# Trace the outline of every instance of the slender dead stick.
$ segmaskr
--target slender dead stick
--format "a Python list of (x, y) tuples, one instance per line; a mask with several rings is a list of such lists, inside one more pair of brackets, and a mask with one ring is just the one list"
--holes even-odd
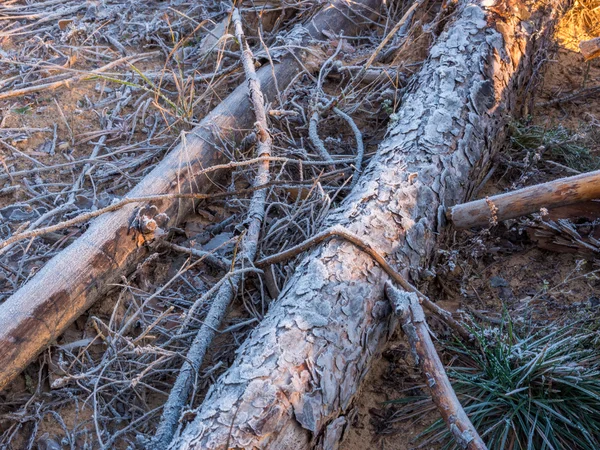
[[(243, 274), (238, 272), (219, 288), (207, 315), (188, 353), (164, 408), (160, 423), (152, 443), (152, 449), (159, 450), (166, 448), (174, 436), (180, 416), (192, 389), (193, 379), (199, 371), (207, 351), (226, 313), (227, 309), (237, 293), (238, 287), (243, 278)], [(270, 179), (270, 158), (272, 151), (272, 139), (268, 131), (264, 98), (254, 66), (254, 58), (244, 36), (240, 14), (237, 8), (233, 10), (232, 18), (235, 28), (235, 34), (242, 51), (242, 63), (249, 89), (248, 93), (256, 118), (255, 128), (258, 139), (256, 153), (256, 158), (264, 158), (258, 166), (254, 186), (266, 186)], [(246, 235), (241, 239), (239, 265), (252, 264), (256, 256), (261, 227), (264, 219), (268, 189), (263, 188), (253, 192), (248, 212), (249, 222)]]
[(341, 238), (349, 242), (370, 256), (377, 262), (390, 278), (404, 289), (417, 295), (419, 299), (429, 311), (436, 315), (453, 329), (464, 339), (471, 340), (472, 336), (462, 325), (453, 318), (451, 313), (445, 310), (434, 303), (388, 264), (384, 257), (369, 243), (363, 239), (340, 225), (336, 225), (318, 234), (291, 248), (266, 258), (259, 260), (254, 264), (258, 267), (264, 267), (291, 259), (299, 254), (328, 239), (336, 237)]
[[(163, 194), (135, 197), (127, 197), (108, 206), (97, 210), (81, 214), (71, 219), (52, 225), (15, 234), (8, 238), (0, 242), (0, 255), (6, 251), (8, 246), (18, 242), (63, 230), (89, 221), (102, 215), (119, 210), (128, 205), (136, 203), (159, 202), (166, 200), (177, 199), (205, 200), (236, 196), (247, 194), (271, 187), (282, 187), (292, 189), (296, 189), (303, 186), (312, 186), (312, 183), (300, 183), (296, 182), (292, 185), (285, 181), (272, 181), (262, 185), (256, 185), (248, 188), (235, 191), (209, 194), (191, 193), (179, 193)], [(318, 178), (322, 181), (337, 175), (339, 173), (331, 173)], [(268, 162), (270, 158), (265, 158), (262, 160)]]
[[(306, 161), (299, 159), (283, 157), (270, 157), (268, 158), (256, 158), (240, 161), (232, 161), (228, 163), (214, 165), (195, 172), (194, 175), (199, 176), (220, 170), (229, 169), (256, 164), (261, 162), (266, 159), (272, 162), (279, 162), (283, 164), (296, 164), (300, 166), (328, 166), (332, 164), (328, 161)], [(52, 166), (37, 167), (32, 169), (23, 170), (12, 172), (7, 172), (4, 174), (0, 174), (0, 181), (47, 171), (55, 171), (61, 168), (66, 167), (83, 164), (90, 162), (98, 162), (103, 159), (118, 155), (122, 151), (118, 151), (96, 156), (96, 158), (84, 158), (66, 163), (57, 164)], [(333, 164), (348, 164), (354, 162), (356, 158), (336, 159)]]
[(354, 187), (358, 181), (362, 170), (362, 163), (364, 155), (364, 146), (362, 133), (352, 118), (347, 114), (342, 111), (338, 108), (334, 106), (333, 110), (336, 114), (348, 123), (353, 132), (355, 136), (357, 148), (356, 152), (355, 167), (355, 172), (351, 183), (351, 187)]
[(309, 137), (313, 145), (318, 152), (321, 158), (327, 161), (331, 164), (335, 163), (333, 159), (325, 147), (323, 143), (318, 134), (318, 125), (320, 118), (318, 111), (315, 111), (312, 115), (310, 119), (309, 126)]
[(469, 450), (488, 450), (462, 407), (450, 382), (430, 336), (423, 309), (416, 294), (399, 290), (388, 281), (385, 288), (385, 292), (402, 324), (403, 329), (410, 344), (414, 359), (420, 368), (425, 379), (433, 400), (459, 446)]
[(231, 262), (222, 257), (216, 256), (209, 252), (192, 248), (186, 247), (169, 242), (165, 241), (160, 241), (159, 244), (160, 245), (176, 251), (182, 253), (201, 258), (205, 258), (206, 262), (217, 268), (224, 270), (229, 270), (231, 267)]
[(20, 89), (12, 90), (4, 93), (0, 93), (0, 100), (47, 90), (56, 89), (63, 86), (68, 86), (74, 83), (94, 78), (100, 74), (109, 70), (114, 67), (118, 66), (119, 64), (127, 62), (131, 64), (150, 57), (157, 56), (161, 52), (153, 52), (145, 54), (139, 54), (128, 56), (118, 59), (90, 72), (74, 76), (70, 78), (54, 82), (35, 85)]
[(458, 228), (467, 228), (488, 225), (499, 221), (516, 218), (525, 215), (539, 212), (542, 207), (548, 209), (600, 198), (600, 170), (579, 175), (563, 178), (549, 182), (528, 187), (518, 190), (458, 205), (451, 208), (447, 214), (448, 219)]

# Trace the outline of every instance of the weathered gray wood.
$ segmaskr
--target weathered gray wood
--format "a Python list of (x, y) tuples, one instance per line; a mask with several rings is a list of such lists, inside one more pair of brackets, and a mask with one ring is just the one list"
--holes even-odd
[(600, 171), (594, 171), (527, 187), (517, 190), (454, 206), (448, 211), (447, 216), (456, 228), (466, 228), (489, 225), (492, 223), (514, 218), (538, 212), (543, 208), (550, 209), (595, 199), (600, 198)]
[[(146, 248), (138, 248), (134, 239), (127, 233), (129, 222), (137, 207), (132, 204), (94, 220), (89, 229), (71, 245), (51, 260), (24, 286), (0, 306), (0, 389), (2, 389), (72, 322), (110, 289), (111, 285), (131, 270), (146, 253)], [(171, 193), (206, 192), (214, 187), (225, 172), (214, 172), (209, 175), (195, 175), (202, 169), (228, 161), (220, 143), (229, 141), (238, 142), (253, 125), (255, 118), (248, 99), (248, 86), (244, 83), (235, 90), (169, 153), (127, 196), (134, 197)], [(379, 4), (379, 0), (364, 0), (362, 9), (356, 4), (349, 5), (342, 0), (333, 0), (303, 28), (293, 30), (286, 37), (286, 42), (295, 43), (293, 57), (288, 53), (281, 56), (281, 62), (272, 67), (266, 65), (257, 72), (263, 93), (269, 102), (277, 96), (277, 89), (284, 89), (303, 68), (302, 63), (308, 59), (309, 52), (300, 49), (310, 39), (326, 39), (321, 30), (342, 30), (346, 32), (358, 29), (365, 23), (348, 12), (351, 7), (364, 14)], [(156, 202), (158, 209), (170, 216), (170, 225), (178, 225), (193, 209), (194, 201), (173, 199)]]
[(413, 292), (401, 291), (388, 282), (385, 288), (385, 292), (401, 322), (403, 331), (410, 345), (415, 364), (420, 368), (430, 394), (442, 417), (460, 448), (468, 450), (487, 450), (486, 446), (464, 410), (457, 397), (431, 338), (430, 331), (425, 318), (425, 313), (419, 302), (419, 297)]
[[(505, 11), (501, 2), (488, 9), (476, 1), (461, 0), (404, 99), (398, 117), (358, 184), (341, 206), (330, 216), (326, 225), (340, 224), (366, 240), (407, 273), (417, 276), (420, 268), (425, 266), (445, 219), (443, 206), (463, 201), (472, 175), (480, 172), (492, 153), (501, 146), (509, 110), (513, 112), (521, 88), (529, 82), (534, 69), (534, 53), (551, 35), (554, 22), (561, 13), (561, 1), (552, 2), (552, 7), (529, 11), (524, 3), (518, 1)], [(240, 348), (232, 366), (212, 387), (193, 421), (187, 425), (169, 449), (271, 448), (276, 449), (336, 448), (348, 423), (345, 417), (374, 357), (379, 353), (390, 331), (391, 310), (383, 295), (386, 276), (373, 260), (349, 243), (333, 239), (318, 246), (302, 261), (263, 321)]]

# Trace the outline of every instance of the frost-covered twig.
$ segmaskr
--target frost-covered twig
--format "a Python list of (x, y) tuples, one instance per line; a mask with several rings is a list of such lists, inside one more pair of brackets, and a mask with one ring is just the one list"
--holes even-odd
[[(225, 315), (227, 308), (235, 296), (244, 272), (240, 271), (230, 277), (228, 281), (220, 286), (207, 315), (187, 354), (186, 358), (164, 408), (161, 420), (152, 444), (152, 448), (162, 450), (170, 443), (175, 433), (179, 418), (192, 388), (192, 382), (199, 370), (213, 338)], [(272, 140), (268, 130), (263, 94), (254, 67), (253, 55), (244, 37), (239, 11), (235, 8), (232, 18), (235, 28), (235, 34), (242, 51), (242, 62), (249, 87), (249, 96), (257, 119), (255, 125), (257, 137), (257, 156), (266, 158), (259, 164), (254, 182), (255, 186), (263, 186), (270, 181), (269, 158), (271, 154)], [(253, 193), (248, 212), (248, 226), (246, 234), (241, 241), (241, 249), (238, 266), (247, 264), (252, 265), (257, 253), (258, 241), (265, 212), (267, 189), (260, 189)]]
[(354, 187), (358, 181), (362, 170), (362, 162), (364, 155), (364, 146), (362, 134), (358, 127), (352, 118), (347, 114), (342, 111), (338, 108), (334, 106), (333, 111), (348, 123), (354, 133), (356, 141), (357, 148), (356, 153), (355, 166), (355, 170), (351, 185), (351, 187)]

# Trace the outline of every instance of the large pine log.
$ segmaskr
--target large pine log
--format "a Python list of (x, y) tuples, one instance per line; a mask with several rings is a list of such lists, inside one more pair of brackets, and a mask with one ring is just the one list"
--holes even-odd
[[(558, 0), (546, 3), (489, 2), (460, 0), (419, 74), (409, 88), (395, 121), (360, 181), (338, 210), (331, 214), (326, 225), (339, 224), (365, 239), (414, 279), (426, 264), (445, 219), (443, 207), (462, 201), (474, 180), (502, 144), (510, 111), (517, 111), (517, 104), (538, 65), (539, 51), (549, 39), (563, 2)], [(364, 253), (346, 241), (332, 240), (317, 247), (304, 258), (261, 324), (241, 347), (231, 368), (213, 385), (195, 417), (172, 443), (170, 449), (272, 448), (277, 449), (336, 448), (347, 424), (346, 416), (374, 357), (380, 352), (390, 332), (390, 308), (383, 295), (386, 274)]]
[[(0, 389), (2, 389), (48, 345), (58, 338), (65, 328), (109, 290), (112, 284), (119, 281), (121, 276), (128, 273), (147, 252), (128, 232), (129, 223), (139, 205), (129, 204), (121, 209), (97, 218), (80, 238), (50, 261), (26, 284), (0, 306)], [(248, 87), (243, 83), (203, 120), (200, 124), (137, 185), (127, 196), (138, 197), (172, 193), (206, 193), (225, 175), (223, 171), (197, 176), (202, 169), (227, 162), (227, 157), (222, 150), (222, 142), (238, 142), (253, 125), (255, 118), (248, 99)], [(305, 68), (310, 52), (301, 49), (311, 39), (324, 40), (328, 39), (321, 31), (353, 33), (362, 29), (369, 21), (368, 16), (379, 7), (380, 0), (364, 0), (350, 4), (342, 0), (334, 0), (317, 13), (302, 30), (294, 29), (285, 40), (296, 44), (291, 48), (295, 55), (285, 54), (279, 63), (261, 68), (257, 73), (264, 95), (269, 102)], [(153, 203), (161, 213), (166, 213), (170, 218), (169, 225), (178, 225), (194, 208), (194, 200), (180, 200), (173, 198)]]

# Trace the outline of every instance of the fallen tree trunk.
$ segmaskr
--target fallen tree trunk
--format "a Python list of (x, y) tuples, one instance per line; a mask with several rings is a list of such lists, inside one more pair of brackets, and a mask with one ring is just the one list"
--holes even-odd
[(574, 176), (564, 178), (528, 187), (514, 191), (454, 206), (449, 211), (446, 217), (458, 228), (468, 228), (489, 225), (501, 221), (539, 212), (541, 208), (551, 209), (595, 199), (600, 198), (600, 171), (595, 171)]
[[(339, 209), (331, 214), (326, 225), (340, 224), (367, 241), (414, 278), (426, 263), (444, 223), (444, 206), (461, 202), (470, 187), (471, 177), (489, 163), (491, 154), (502, 146), (509, 111), (516, 111), (517, 98), (524, 97), (522, 90), (532, 77), (536, 53), (551, 36), (554, 23), (561, 13), (561, 2), (553, 2), (552, 7), (528, 11), (526, 3), (517, 1), (508, 12), (498, 5), (488, 9), (475, 2), (462, 0), (448, 18), (449, 22), (404, 98), (395, 123), (359, 182)], [(336, 448), (347, 424), (345, 417), (375, 355), (379, 353), (390, 331), (391, 310), (384, 298), (385, 273), (371, 258), (347, 242), (333, 239), (319, 245), (302, 261), (263, 321), (240, 348), (232, 366), (212, 387), (192, 422), (186, 425), (169, 449), (273, 448), (277, 449)]]
[[(148, 252), (145, 247), (138, 248), (137, 241), (128, 233), (129, 223), (137, 208), (136, 204), (129, 204), (120, 209), (97, 218), (80, 238), (47, 263), (33, 278), (0, 306), (0, 389), (2, 389), (48, 345), (58, 338), (65, 328), (102, 296)], [(227, 157), (221, 149), (223, 141), (239, 142), (252, 127), (255, 119), (248, 97), (248, 87), (243, 83), (216, 108), (168, 155), (127, 196), (138, 197), (174, 193), (204, 193), (212, 189), (225, 172), (221, 171), (197, 176), (202, 169), (227, 162)], [(379, 0), (364, 0), (360, 3), (349, 5), (342, 0), (335, 0), (319, 12), (304, 28), (294, 30), (286, 36), (287, 41), (296, 44), (290, 54), (282, 56), (280, 63), (260, 69), (257, 73), (263, 95), (270, 101), (276, 97), (278, 90), (284, 89), (309, 63), (310, 52), (301, 49), (311, 39), (324, 40), (328, 38), (320, 31), (342, 30), (348, 34), (364, 26), (361, 16), (369, 15), (379, 4)], [(167, 198), (154, 203), (160, 213), (165, 213), (170, 217), (169, 226), (178, 225), (194, 208), (194, 200)]]

